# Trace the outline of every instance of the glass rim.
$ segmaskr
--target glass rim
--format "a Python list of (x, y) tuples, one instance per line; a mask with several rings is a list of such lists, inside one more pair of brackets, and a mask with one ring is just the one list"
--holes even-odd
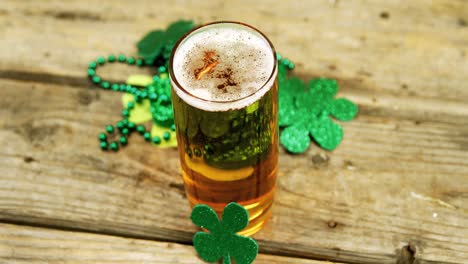
[[(237, 103), (242, 101), (247, 100), (252, 97), (260, 91), (264, 89), (271, 81), (273, 84), (272, 79), (276, 78), (277, 72), (277, 65), (276, 52), (274, 47), (270, 40), (261, 31), (254, 27), (244, 23), (236, 21), (222, 20), (203, 24), (194, 28), (185, 34), (178, 40), (174, 46), (170, 56), (169, 63), (169, 75), (171, 82), (173, 82), (176, 87), (173, 87), (174, 90), (177, 89), (189, 96), (196, 99), (206, 103), (215, 104), (226, 104)], [(179, 82), (176, 77), (174, 73), (173, 66), (173, 61), (177, 50), (180, 44), (185, 40), (191, 35), (197, 31), (208, 26), (218, 25), (219, 24), (231, 24), (238, 25), (249, 28), (260, 35), (268, 44), (272, 53), (273, 59), (273, 66), (270, 74), (267, 80), (261, 85), (253, 92), (245, 96), (233, 100), (225, 101), (210, 100), (202, 98), (186, 90)]]

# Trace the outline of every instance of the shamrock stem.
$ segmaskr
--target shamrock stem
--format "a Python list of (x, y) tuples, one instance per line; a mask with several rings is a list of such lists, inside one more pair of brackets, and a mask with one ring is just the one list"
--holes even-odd
[(231, 264), (231, 261), (230, 256), (227, 252), (227, 254), (223, 256), (223, 264)]

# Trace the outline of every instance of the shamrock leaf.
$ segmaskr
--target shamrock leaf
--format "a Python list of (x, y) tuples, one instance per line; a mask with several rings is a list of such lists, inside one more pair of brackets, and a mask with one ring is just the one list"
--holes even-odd
[(318, 122), (314, 122), (310, 123), (309, 130), (312, 136), (319, 145), (323, 148), (327, 150), (332, 150), (336, 148), (342, 140), (343, 134), (342, 128), (338, 125), (331, 121), (329, 117), (327, 112), (323, 112), (319, 117)]
[(150, 32), (141, 39), (137, 44), (138, 51), (138, 55), (144, 58), (147, 64), (153, 64), (155, 60), (161, 56), (166, 60), (169, 58), (172, 49), (177, 40), (194, 27), (193, 21), (187, 21), (181, 20), (176, 22), (169, 25), (166, 31), (159, 30), (155, 30)]
[(234, 236), (230, 242), (231, 242), (231, 246), (232, 248), (236, 248), (238, 250), (230, 251), (230, 257), (235, 260), (237, 264), (245, 264), (252, 263), (256, 257), (258, 253), (258, 246), (256, 242), (251, 238), (239, 236)]
[(294, 97), (296, 94), (305, 92), (304, 85), (303, 81), (297, 78), (293, 77), (280, 83), (279, 96), (279, 126), (285, 126), (293, 124), (294, 120), (296, 120), (298, 115), (303, 114), (300, 110), (295, 108), (294, 105), (296, 100)]
[(200, 258), (208, 262), (215, 262), (219, 260), (223, 255), (223, 249), (217, 238), (211, 234), (201, 232), (197, 232), (193, 239), (194, 246)]
[(225, 207), (220, 222), (214, 210), (208, 206), (203, 204), (196, 205), (193, 209), (191, 216), (192, 222), (196, 225), (206, 229), (211, 233), (202, 232), (198, 232), (194, 235), (193, 240), (194, 246), (200, 258), (208, 262), (215, 262), (222, 258), (224, 264), (231, 264), (231, 258), (238, 264), (251, 264), (258, 254), (258, 244), (251, 238), (241, 236), (236, 234), (248, 225), (248, 213), (246, 209), (237, 203), (232, 202)]
[(193, 28), (195, 27), (193, 21), (187, 21), (181, 20), (174, 23), (173, 23), (167, 28), (165, 36), (166, 40), (166, 43), (173, 44), (175, 44), (182, 36)]
[(327, 110), (330, 112), (333, 117), (339, 120), (344, 121), (349, 121), (353, 119), (356, 115), (358, 111), (358, 109), (356, 105), (350, 101), (344, 98), (340, 98), (333, 101), (332, 102), (332, 103), (327, 106)]
[(225, 208), (222, 215), (222, 225), (224, 229), (229, 231), (233, 233), (241, 231), (244, 228), (248, 225), (249, 220), (244, 208), (235, 203), (229, 203)]
[(311, 80), (308, 84), (309, 91), (310, 93), (318, 95), (325, 98), (331, 98), (336, 95), (336, 94), (338, 90), (338, 86), (336, 80), (323, 78), (319, 78), (317, 79)]
[(146, 35), (137, 43), (138, 53), (139, 56), (144, 58), (148, 63), (148, 64), (152, 64), (155, 59), (159, 56), (165, 43), (164, 39), (165, 33), (160, 30), (155, 30), (150, 32)]
[(280, 140), (283, 145), (287, 146), (287, 150), (293, 153), (301, 153), (305, 151), (309, 147), (310, 143), (309, 132), (307, 129), (302, 126), (289, 126), (283, 130), (280, 136)]
[(201, 206), (196, 206), (193, 210), (191, 215), (191, 219), (194, 224), (202, 228), (205, 228), (209, 230), (213, 230), (217, 228), (219, 224), (219, 221), (217, 215), (213, 209), (207, 206), (203, 206), (199, 205)]
[(358, 111), (358, 107), (350, 101), (344, 98), (335, 99), (334, 97), (338, 91), (338, 86), (335, 80), (322, 78), (314, 79), (308, 82), (307, 87), (300, 79), (287, 77), (287, 70), (283, 63), (280, 63), (279, 70), (279, 125), (284, 128), (280, 136), (280, 142), (290, 153), (302, 153), (309, 147), (311, 138), (321, 147), (327, 150), (332, 150), (336, 148), (342, 140), (343, 136), (343, 131), (340, 125), (334, 123), (330, 117), (331, 116), (340, 121), (350, 121), (355, 117)]
[(305, 92), (303, 80), (300, 79), (296, 77), (290, 77), (285, 83), (286, 87), (287, 85), (286, 89), (282, 89), (280, 92), (286, 93), (292, 96), (302, 92)]

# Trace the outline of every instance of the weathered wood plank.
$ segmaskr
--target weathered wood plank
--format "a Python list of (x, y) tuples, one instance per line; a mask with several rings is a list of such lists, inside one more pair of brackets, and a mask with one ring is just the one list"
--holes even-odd
[[(258, 26), (274, 41), (279, 51), (298, 62), (297, 72), (305, 76), (323, 75), (338, 78), (343, 86), (343, 94), (360, 103), (361, 113), (357, 121), (345, 125), (346, 139), (337, 151), (330, 153), (312, 149), (301, 157), (281, 156), (280, 189), (274, 219), (266, 229), (257, 235), (263, 251), (311, 257), (330, 258), (358, 263), (394, 263), (397, 256), (411, 258), (413, 254), (419, 262), (467, 262), (467, 168), (468, 132), (466, 103), (468, 99), (467, 27), (468, 5), (465, 1), (314, 1), (299, 3), (275, 2), (275, 10), (268, 1), (188, 2), (176, 5), (169, 1), (133, 1), (131, 6), (125, 2), (89, 1), (76, 2), (48, 1), (36, 6), (24, 1), (3, 1), (0, 10), (0, 77), (18, 79), (18, 75), (34, 72), (45, 81), (82, 86), (81, 78), (89, 58), (112, 52), (134, 53), (133, 43), (148, 29), (161, 28), (178, 18), (195, 18), (199, 23), (224, 18), (244, 21)], [(156, 150), (134, 139), (127, 150), (118, 154), (103, 155), (96, 148), (95, 136), (111, 118), (118, 120), (119, 96), (82, 89), (61, 91), (62, 86), (25, 84), (2, 81), (0, 105), (0, 142), (3, 146), (0, 165), (0, 219), (77, 228), (109, 233), (188, 242), (193, 230), (187, 217), (189, 210), (183, 197), (176, 153), (170, 150)], [(120, 78), (131, 71), (112, 68), (103, 70), (109, 77)], [(201, 8), (208, 12), (191, 13)]]
[[(160, 242), (137, 239), (123, 238), (111, 236), (67, 231), (63, 231), (6, 224), (0, 224), (0, 263), (46, 263), (50, 264), (95, 263), (166, 263), (205, 263), (196, 257), (196, 253), (193, 247), (169, 242)], [(332, 264), (332, 262), (311, 260), (259, 254), (255, 263), (275, 263), (285, 264), (292, 263), (315, 264)]]
[[(363, 0), (345, 1), (298, 1), (294, 2), (261, 0), (257, 1), (182, 1), (175, 4), (169, 0), (154, 2), (145, 0), (125, 1), (98, 1), (86, 0), (75, 2), (64, 2), (59, 0), (43, 1), (39, 4), (26, 1), (3, 0), (0, 9), (0, 58), (0, 71), (16, 70), (21, 72), (30, 71), (75, 76), (83, 76), (89, 60), (99, 55), (121, 52), (135, 54), (135, 42), (146, 32), (155, 28), (165, 28), (167, 24), (181, 18), (193, 19), (200, 23), (223, 19), (244, 21), (257, 26), (271, 38), (278, 50), (298, 63), (297, 72), (309, 76), (325, 76), (359, 81), (369, 92), (386, 91), (396, 96), (411, 95), (427, 98), (444, 98), (468, 102), (468, 29), (467, 25), (468, 11), (468, 2), (463, 0), (415, 1), (367, 1)], [(111, 76), (120, 77), (130, 71), (114, 66)]]
[[(375, 107), (376, 111), (362, 112), (354, 122), (344, 124), (345, 140), (335, 152), (324, 152), (313, 146), (306, 154), (295, 156), (281, 153), (277, 200), (272, 221), (255, 237), (260, 242), (262, 252), (357, 263), (395, 263), (399, 257), (411, 251), (420, 263), (464, 263), (468, 257), (468, 152), (466, 117), (468, 113), (468, 106), (447, 104), (448, 108), (460, 109), (454, 114), (439, 112), (440, 121), (432, 121), (428, 116), (420, 123), (407, 119), (390, 105), (362, 101), (361, 108)], [(98, 149), (96, 136), (106, 123), (119, 119), (119, 95), (111, 92), (85, 88), (0, 80), (2, 95), (0, 99), (0, 145), (4, 147), (0, 152), (0, 220), (33, 224), (68, 227), (105, 233), (188, 243), (195, 229), (189, 219), (190, 209), (184, 196), (176, 149), (156, 149), (134, 136), (124, 152), (104, 154)], [(408, 245), (412, 250), (404, 250)]]

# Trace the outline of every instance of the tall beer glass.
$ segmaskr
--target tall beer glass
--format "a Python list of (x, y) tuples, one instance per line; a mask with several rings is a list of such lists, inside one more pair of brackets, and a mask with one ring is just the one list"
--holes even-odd
[(270, 41), (261, 32), (250, 26), (235, 22), (215, 22), (197, 28), (186, 34), (175, 46), (171, 56), (169, 68), (172, 87), (172, 97), (178, 145), (186, 194), (191, 206), (201, 203), (209, 205), (220, 215), (226, 203), (234, 201), (244, 206), (249, 211), (250, 225), (240, 233), (244, 235), (250, 235), (260, 230), (271, 214), (276, 181), (278, 158), (278, 130), (277, 115), (278, 109), (277, 64), (275, 51)]

